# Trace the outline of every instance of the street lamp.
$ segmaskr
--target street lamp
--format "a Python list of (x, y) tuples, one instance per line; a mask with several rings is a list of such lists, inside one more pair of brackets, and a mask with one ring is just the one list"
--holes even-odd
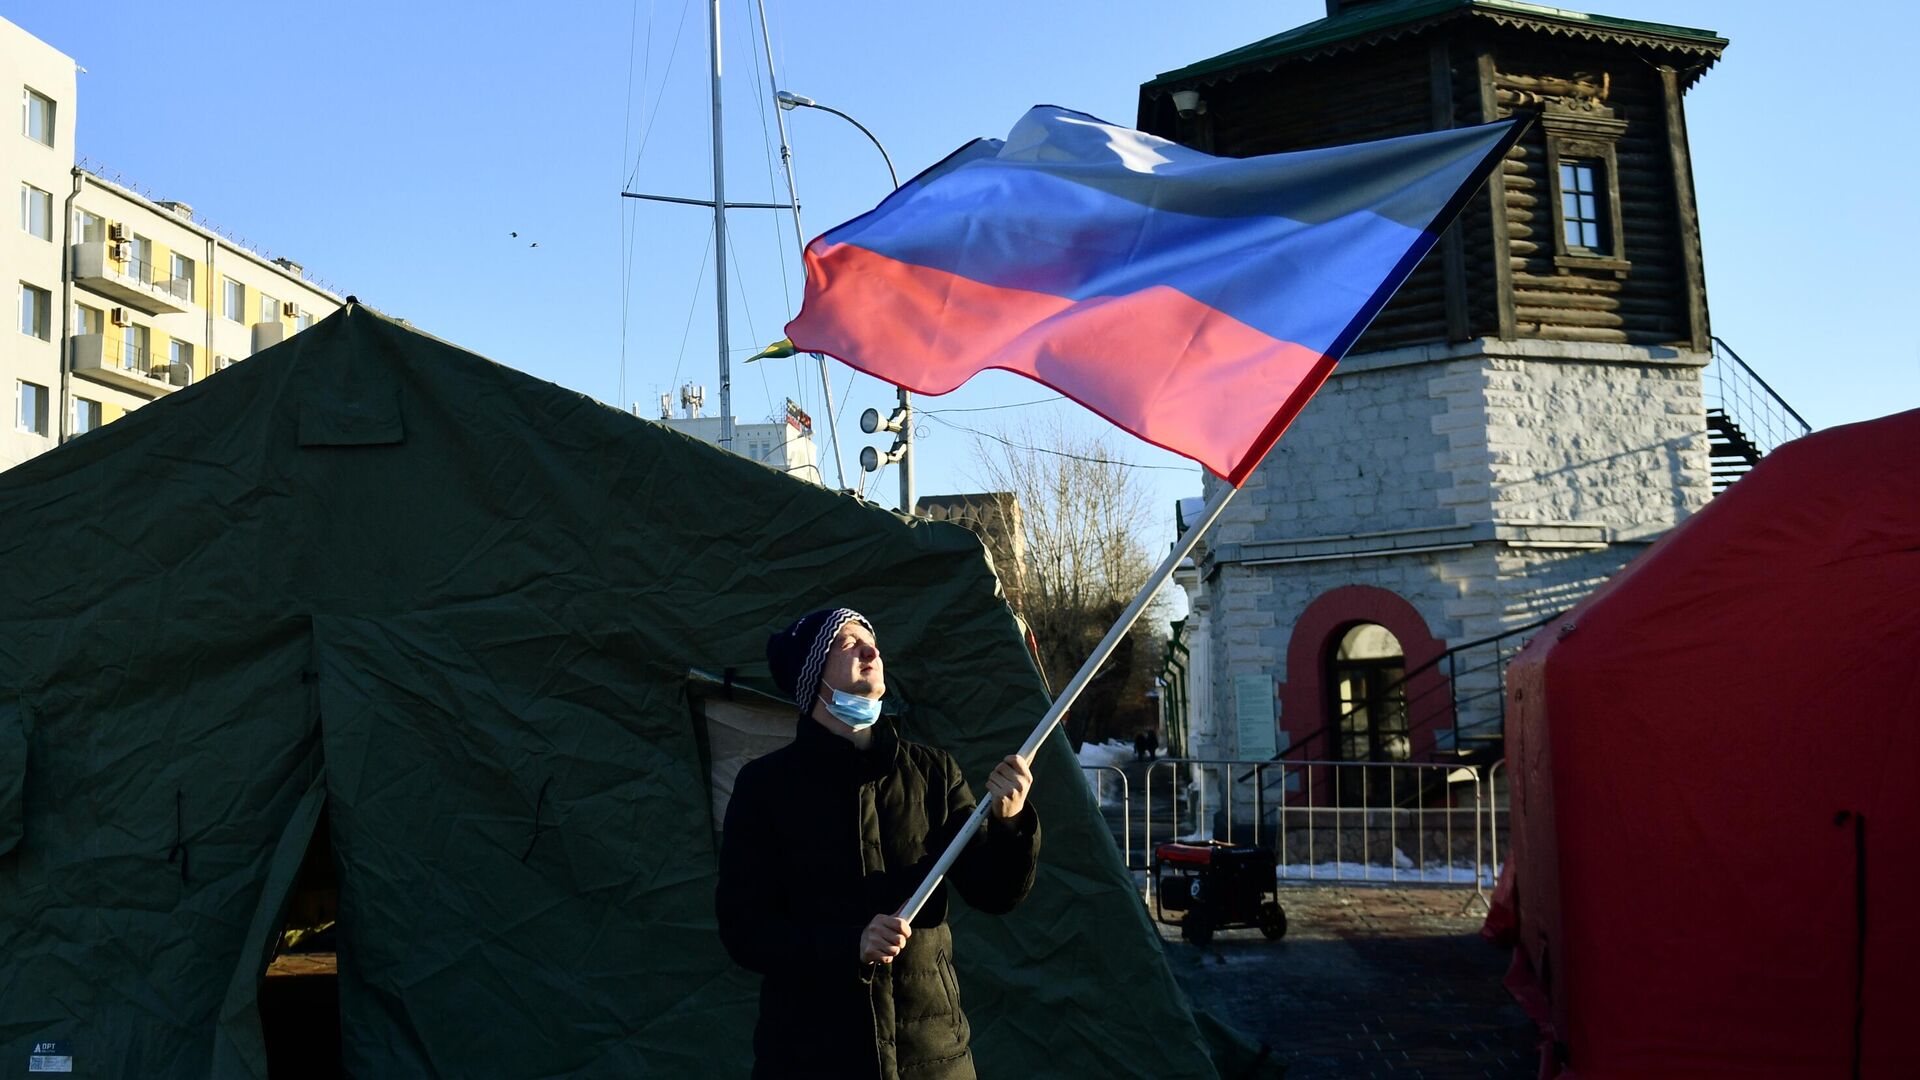
[(899, 188), (897, 172), (886, 149), (869, 129), (849, 115), (829, 106), (823, 105), (809, 98), (783, 90), (776, 93), (776, 101), (781, 109), (790, 111), (800, 107), (816, 109), (836, 115), (851, 124), (869, 139), (880, 153), (887, 167), (894, 187)]
[[(914, 506), (913, 463), (910, 451), (912, 418), (911, 395), (903, 386), (897, 389), (898, 406), (883, 428), (897, 433), (895, 444), (884, 456), (871, 447), (863, 449), (861, 456), (862, 468), (870, 473), (885, 463), (898, 463), (900, 471), (900, 507), (902, 513), (911, 516)], [(806, 97), (782, 89), (774, 95), (779, 108), (790, 111), (796, 108), (811, 108), (837, 116), (851, 124), (869, 139), (883, 158), (894, 188), (899, 189), (898, 174), (886, 149), (871, 131), (850, 115)], [(877, 410), (868, 409), (862, 418), (862, 429), (869, 434), (879, 431)], [(868, 426), (868, 417), (872, 417), (877, 426)]]

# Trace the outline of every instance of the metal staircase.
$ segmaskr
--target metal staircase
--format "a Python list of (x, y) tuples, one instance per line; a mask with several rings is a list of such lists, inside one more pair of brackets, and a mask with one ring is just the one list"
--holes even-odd
[(1706, 414), (1714, 494), (1718, 494), (1744, 475), (1759, 461), (1764, 452), (1746, 433), (1735, 419), (1719, 408), (1709, 408)]
[(1703, 378), (1713, 489), (1716, 496), (1747, 473), (1766, 453), (1791, 440), (1809, 434), (1812, 427), (1721, 339), (1716, 336), (1713, 340), (1713, 358)]

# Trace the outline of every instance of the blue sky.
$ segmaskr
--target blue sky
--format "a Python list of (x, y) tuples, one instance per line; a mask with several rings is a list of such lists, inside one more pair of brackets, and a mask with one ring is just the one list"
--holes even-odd
[[(0, 2), (0, 12), (80, 63), (79, 151), (160, 197), (180, 199), (257, 247), (298, 260), (335, 289), (490, 357), (612, 403), (650, 403), (682, 381), (703, 382), (717, 402), (716, 349), (706, 211), (619, 199), (622, 187), (703, 198), (709, 191), (705, 3), (675, 0), (516, 5), (499, 3), (131, 4), (68, 0), (60, 4)], [(1900, 110), (1920, 13), (1898, 0), (1848, 5), (1837, 19), (1815, 5), (1724, 0), (1597, 0), (1586, 10), (1716, 30), (1733, 44), (1687, 98), (1714, 329), (1818, 428), (1920, 406), (1920, 342), (1906, 330), (1908, 255), (1920, 240), (1914, 145), (1882, 112)], [(973, 136), (1000, 135), (1033, 103), (1056, 103), (1131, 123), (1142, 80), (1321, 16), (1321, 0), (920, 4), (767, 0), (781, 85), (861, 118), (909, 176)], [(727, 0), (723, 31), (729, 199), (782, 200), (761, 51), (749, 0)], [(921, 493), (975, 489), (974, 438), (951, 424), (988, 427), (1077, 412), (1065, 404), (1021, 406), (1051, 393), (1014, 376), (991, 372), (926, 409), (978, 409), (923, 419), (917, 483)], [(886, 170), (864, 138), (836, 117), (802, 110), (788, 115), (809, 236), (866, 209), (887, 192)], [(733, 348), (741, 354), (777, 337), (801, 290), (791, 222), (762, 210), (733, 214)], [(791, 361), (734, 367), (735, 412), (744, 422), (767, 418), (791, 395), (824, 421), (817, 378)], [(1116, 434), (1161, 506), (1199, 489), (1196, 466)], [(857, 474), (858, 410), (890, 402), (891, 388), (840, 369), (834, 380), (849, 481)], [(889, 503), (897, 486), (889, 471), (869, 488)], [(1151, 539), (1171, 540), (1170, 518)]]

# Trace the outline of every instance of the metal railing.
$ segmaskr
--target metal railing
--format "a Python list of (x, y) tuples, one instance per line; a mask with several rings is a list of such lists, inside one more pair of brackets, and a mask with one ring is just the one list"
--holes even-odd
[(136, 257), (129, 257), (125, 262), (124, 275), (135, 278), (143, 284), (166, 293), (175, 299), (187, 303), (192, 303), (192, 278), (174, 276), (170, 267), (164, 269), (152, 262)]
[(148, 347), (139, 345), (134, 338), (116, 334), (105, 334), (102, 345), (102, 363), (158, 383), (176, 386), (188, 386), (194, 377), (190, 363), (161, 358)]
[[(1454, 750), (1468, 751), (1476, 741), (1497, 745), (1504, 730), (1506, 664), (1531, 640), (1526, 636), (1561, 617), (1562, 611), (1485, 637), (1462, 643), (1410, 669), (1381, 693), (1404, 696), (1409, 732), (1443, 727), (1451, 732)], [(1296, 755), (1312, 746), (1323, 756), (1331, 751), (1326, 740), (1338, 725), (1329, 723), (1281, 751), (1278, 757), (1304, 764)], [(1435, 670), (1444, 673), (1444, 680), (1428, 680), (1421, 677)]]
[(104, 344), (104, 354), (113, 359), (122, 370), (151, 376), (152, 366), (150, 348), (139, 345), (131, 338), (108, 336)]
[(1134, 868), (1131, 850), (1132, 823), (1129, 779), (1120, 767), (1112, 765), (1090, 765), (1082, 764), (1081, 769), (1086, 776), (1097, 807), (1103, 808), (1107, 804), (1104, 781), (1106, 772), (1110, 772), (1118, 777), (1122, 816), (1121, 845), (1124, 865), (1130, 870)]
[[(1440, 763), (1384, 763), (1326, 760), (1301, 761), (1170, 758), (1149, 765), (1143, 807), (1144, 862), (1152, 869), (1156, 771), (1168, 766), (1166, 791), (1172, 799), (1171, 839), (1209, 839), (1216, 813), (1227, 837), (1273, 849), (1280, 884), (1468, 885), (1482, 902), (1498, 868), (1487, 859), (1492, 823), (1486, 789), (1489, 767)], [(1183, 833), (1180, 803), (1184, 775), (1196, 829)], [(1408, 805), (1401, 792), (1443, 792), (1441, 799), (1416, 798)], [(1251, 806), (1251, 828), (1241, 828), (1237, 819), (1243, 806)], [(1274, 782), (1285, 795), (1269, 808), (1267, 792)]]
[(1712, 339), (1712, 360), (1703, 378), (1703, 391), (1708, 409), (1719, 409), (1734, 421), (1760, 454), (1768, 453), (1782, 444), (1810, 433), (1812, 427), (1725, 342), (1717, 336)]
[(1456, 751), (1466, 751), (1476, 741), (1497, 745), (1504, 737), (1506, 692), (1505, 681), (1508, 662), (1529, 643), (1531, 633), (1561, 617), (1562, 611), (1449, 649), (1439, 657), (1408, 672), (1407, 679), (1415, 678), (1429, 668), (1445, 664), (1449, 697), (1446, 705)]

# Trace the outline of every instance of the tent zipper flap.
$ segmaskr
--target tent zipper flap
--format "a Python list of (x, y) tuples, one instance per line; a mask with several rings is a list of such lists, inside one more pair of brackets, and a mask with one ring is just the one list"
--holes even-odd
[(295, 883), (325, 805), (326, 773), (321, 767), (291, 815), (272, 853), (264, 886), (255, 909), (220, 1014), (215, 1039), (211, 1077), (266, 1080), (268, 1073), (266, 1044), (258, 1006), (260, 988), (291, 899)]

